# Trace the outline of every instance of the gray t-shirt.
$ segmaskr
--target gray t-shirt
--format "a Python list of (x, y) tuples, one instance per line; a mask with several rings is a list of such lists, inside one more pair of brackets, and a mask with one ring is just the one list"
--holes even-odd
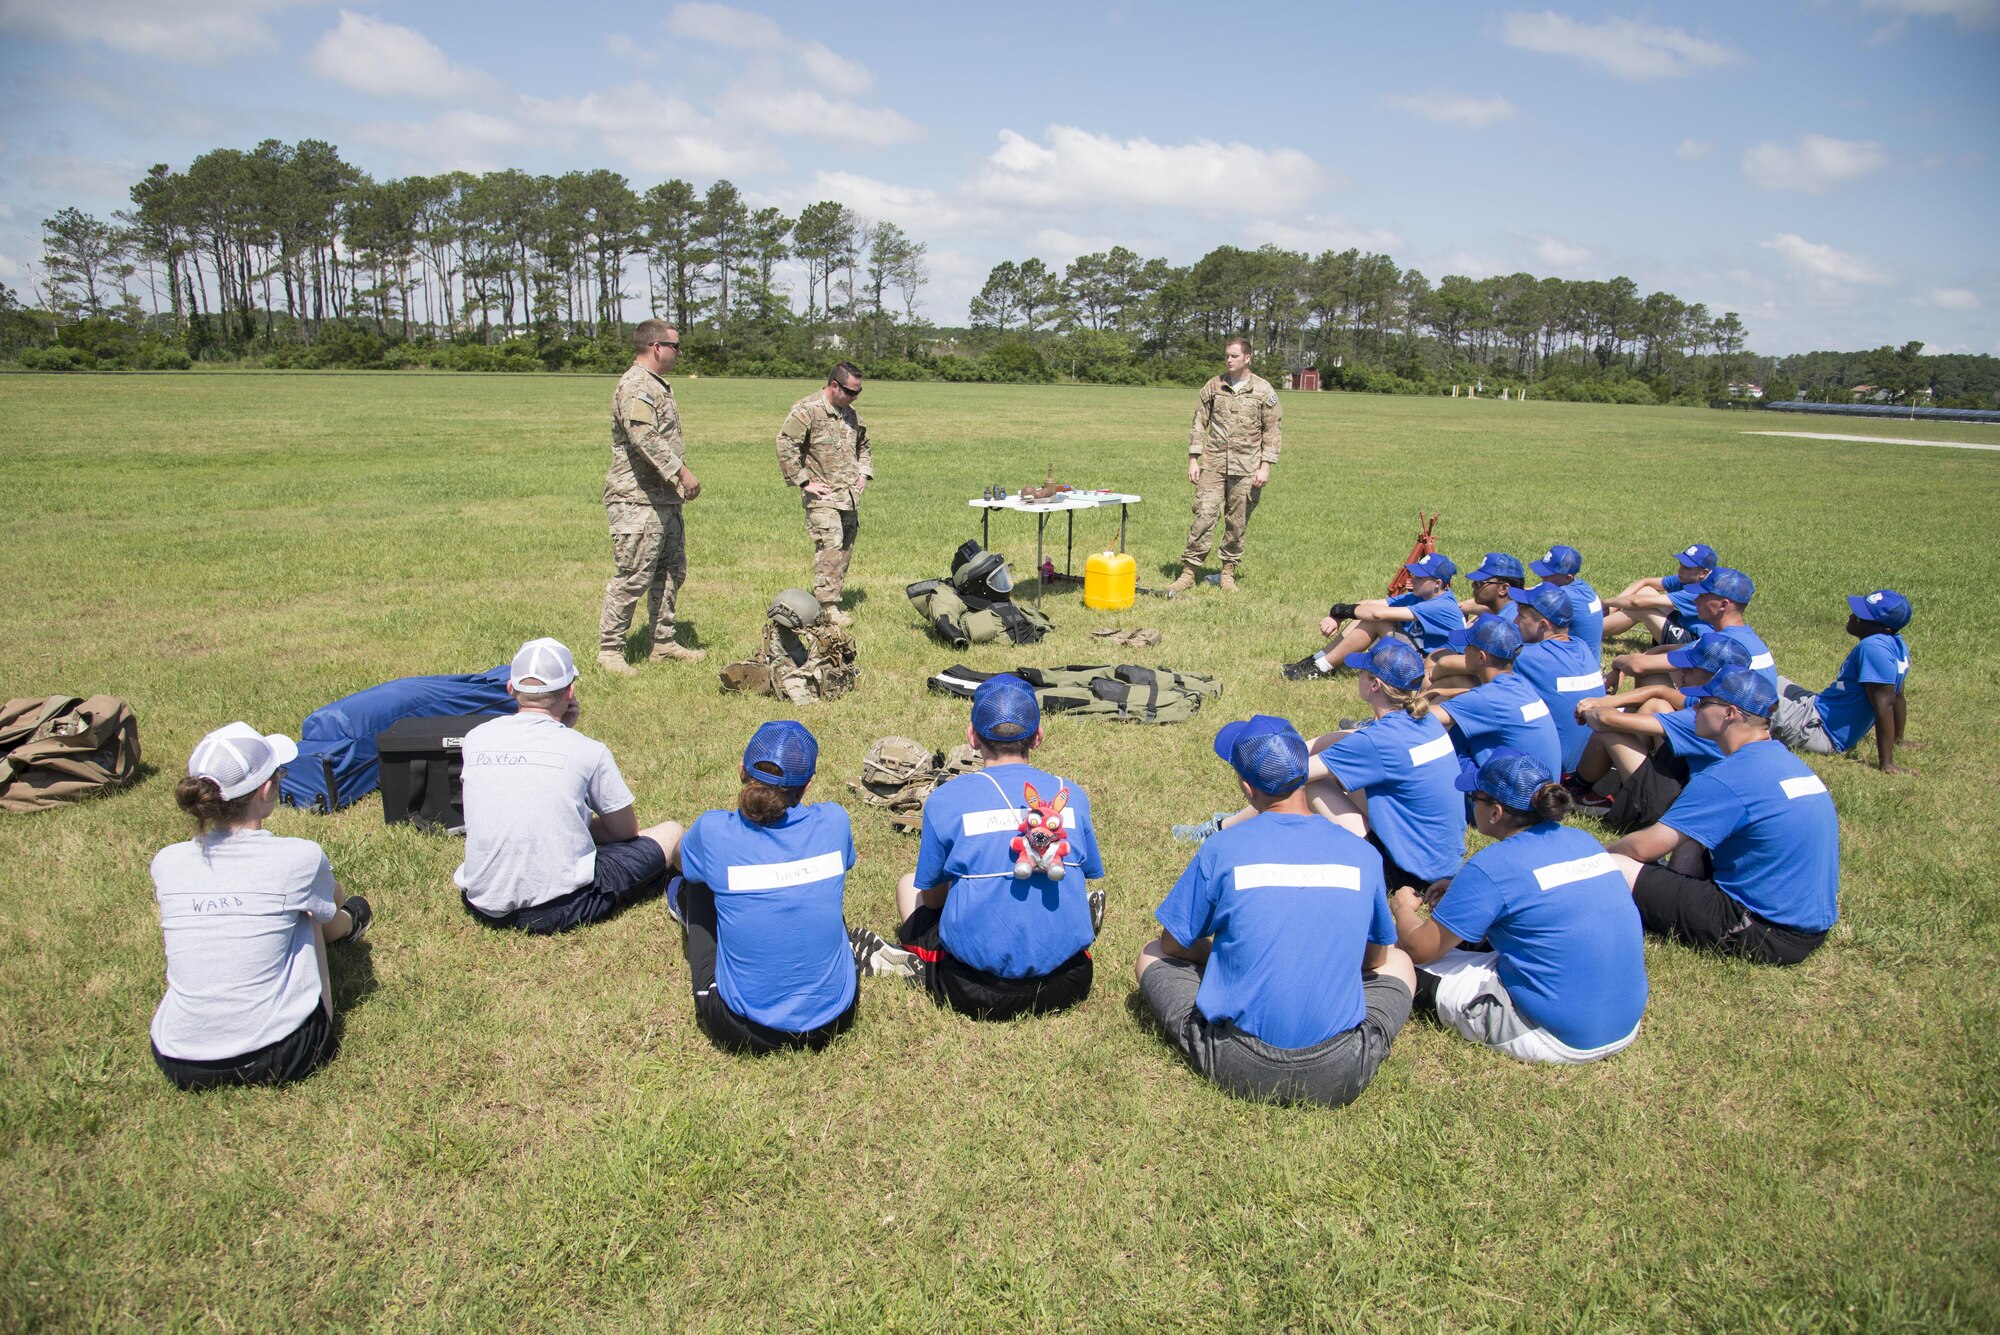
[(466, 851), (454, 879), (473, 906), (495, 917), (569, 894), (594, 880), (596, 851), (589, 824), (591, 813), (612, 814), (634, 803), (608, 748), (543, 713), (526, 711), (478, 725), (467, 733), (462, 743)]
[(336, 914), (334, 876), (321, 847), (311, 840), (280, 837), (263, 830), (216, 831), (159, 851), (150, 867), (162, 924), (167, 968), (167, 990), (150, 1024), (152, 1041), (164, 1056), (206, 1062), (243, 1056), (293, 1033), (321, 1003), (321, 984), (312, 922), (328, 923)]

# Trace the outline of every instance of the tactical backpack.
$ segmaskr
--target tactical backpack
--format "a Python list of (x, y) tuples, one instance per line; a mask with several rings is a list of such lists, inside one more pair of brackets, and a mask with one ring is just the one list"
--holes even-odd
[(98, 695), (87, 698), (56, 696), (8, 700), (0, 710), (0, 811), (29, 812), (71, 803), (90, 792), (124, 786), (136, 778), (141, 754), (136, 718), (125, 702), (113, 697)]
[(967, 541), (954, 555), (950, 577), (916, 582), (906, 587), (906, 596), (942, 639), (957, 649), (1006, 638), (1015, 645), (1039, 642), (1053, 626), (1038, 610), (1016, 606), (1011, 599), (1013, 580), (1002, 555), (982, 550), (977, 542)]
[[(783, 698), (797, 704), (836, 699), (852, 690), (858, 679), (855, 642), (845, 631), (819, 620), (818, 604), (802, 591), (786, 589), (771, 605), (760, 651), (754, 658), (729, 664), (718, 672), (722, 689)], [(810, 604), (812, 621), (804, 609)]]
[[(1206, 701), (1220, 696), (1223, 687), (1217, 678), (1162, 668), (1146, 668), (1134, 665), (1080, 665), (1056, 668), (1018, 668), (1013, 671), (1034, 689), (1038, 704), (1046, 712), (1151, 724), (1179, 723), (1193, 719)], [(930, 689), (968, 699), (989, 675), (956, 665), (928, 679)]]
[(887, 736), (876, 741), (865, 754), (859, 778), (848, 783), (867, 805), (887, 809), (892, 827), (902, 833), (920, 829), (922, 807), (930, 792), (948, 779), (983, 768), (983, 761), (972, 747), (962, 743), (943, 755), (932, 751), (919, 742), (903, 736)]

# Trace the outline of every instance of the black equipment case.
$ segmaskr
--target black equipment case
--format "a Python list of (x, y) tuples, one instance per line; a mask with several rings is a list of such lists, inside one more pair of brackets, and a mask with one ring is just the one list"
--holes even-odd
[(399, 720), (376, 736), (384, 815), (386, 824), (413, 822), (422, 830), (463, 833), (462, 742), (469, 729), (500, 715), (490, 714), (418, 716)]

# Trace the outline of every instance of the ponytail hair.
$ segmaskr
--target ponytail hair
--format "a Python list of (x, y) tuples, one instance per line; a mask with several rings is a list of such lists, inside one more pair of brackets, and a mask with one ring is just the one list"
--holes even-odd
[(229, 827), (243, 823), (256, 796), (256, 789), (233, 800), (223, 800), (220, 789), (213, 779), (189, 775), (177, 781), (174, 793), (176, 804), (194, 820), (197, 834), (205, 833), (212, 829)]
[(1386, 700), (1394, 707), (1415, 720), (1421, 720), (1429, 716), (1433, 703), (1419, 691), (1399, 689), (1377, 676), (1378, 685)]
[(753, 776), (757, 773), (776, 773), (776, 767), (768, 762), (760, 762), (745, 780), (739, 793), (738, 812), (745, 819), (756, 825), (774, 826), (782, 821), (787, 811), (800, 803), (805, 787), (781, 787)]
[(1575, 810), (1575, 798), (1560, 781), (1552, 781), (1537, 788), (1531, 797), (1531, 809), (1526, 811), (1506, 806), (1501, 807), (1511, 829), (1524, 829), (1532, 825), (1545, 822), (1561, 822)]

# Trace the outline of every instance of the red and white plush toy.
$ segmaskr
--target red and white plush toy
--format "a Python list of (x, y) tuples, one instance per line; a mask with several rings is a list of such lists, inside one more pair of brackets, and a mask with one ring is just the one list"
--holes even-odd
[(1027, 813), (1017, 828), (1019, 832), (1010, 842), (1010, 850), (1018, 856), (1013, 873), (1017, 879), (1026, 879), (1038, 871), (1052, 880), (1061, 880), (1065, 872), (1063, 860), (1069, 852), (1069, 843), (1063, 829), (1062, 816), (1068, 797), (1067, 786), (1060, 789), (1051, 802), (1042, 802), (1032, 783), (1024, 785), (1024, 800), (1027, 805)]

